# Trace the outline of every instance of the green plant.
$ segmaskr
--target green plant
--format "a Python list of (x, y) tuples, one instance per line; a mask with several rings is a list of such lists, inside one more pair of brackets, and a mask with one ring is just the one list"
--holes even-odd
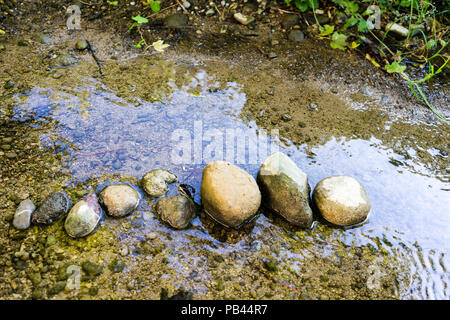
[[(385, 64), (385, 70), (389, 73), (397, 73), (408, 82), (410, 88), (415, 97), (427, 106), (442, 120), (448, 124), (447, 120), (432, 107), (421, 90), (419, 84), (427, 81), (439, 73), (445, 68), (450, 66), (449, 61), (450, 57), (443, 52), (448, 43), (448, 35), (450, 28), (446, 27), (444, 13), (450, 10), (444, 10), (437, 12), (436, 6), (429, 0), (332, 0), (333, 5), (328, 8), (336, 16), (341, 16), (345, 18), (345, 24), (341, 26), (329, 24), (321, 26), (316, 16), (316, 11), (312, 10), (319, 30), (319, 37), (329, 39), (331, 48), (343, 50), (353, 49), (366, 41), (369, 36), (379, 43), (378, 52), (382, 61), (392, 61)], [(394, 41), (388, 45), (386, 39), (391, 30), (390, 26), (380, 37), (375, 34), (376, 27), (370, 17), (374, 14), (370, 5), (378, 6), (379, 14), (390, 22), (408, 24), (408, 34), (402, 42)], [(427, 75), (419, 80), (411, 80), (406, 73), (408, 67), (400, 63), (406, 59), (413, 62), (421, 68), (427, 65), (428, 69)], [(301, 12), (318, 8), (318, 1), (306, 0), (298, 0), (293, 2)], [(378, 62), (367, 53), (366, 58), (372, 62), (375, 66), (380, 67)], [(450, 0), (440, 0), (443, 7), (448, 7)], [(443, 26), (437, 23), (438, 15), (444, 22)], [(290, 4), (293, 0), (285, 0), (286, 4)]]

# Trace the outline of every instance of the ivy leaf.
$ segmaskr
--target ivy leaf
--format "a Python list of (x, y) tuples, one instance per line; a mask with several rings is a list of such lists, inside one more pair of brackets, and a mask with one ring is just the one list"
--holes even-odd
[(366, 32), (369, 30), (368, 23), (365, 19), (360, 19), (358, 25), (358, 31), (361, 32), (365, 33)]
[(347, 41), (346, 43), (347, 37), (345, 34), (341, 34), (337, 32), (334, 32), (332, 36), (331, 42), (330, 45), (333, 49), (336, 49), (345, 50), (347, 46)]
[(158, 1), (151, 1), (150, 3), (150, 7), (153, 12), (156, 13), (160, 11), (160, 2)]
[(354, 26), (358, 21), (358, 19), (354, 17), (350, 17), (352, 18), (349, 18), (346, 22), (344, 26), (344, 30), (345, 30), (349, 27)]
[(359, 7), (357, 3), (352, 1), (347, 1), (346, 4), (347, 9), (352, 13), (354, 13), (358, 11)]
[(165, 49), (170, 46), (168, 44), (164, 44), (162, 39), (152, 43), (153, 48), (158, 52), (164, 52), (164, 48)]
[(401, 65), (396, 61), (395, 61), (390, 64), (392, 65), (385, 65), (385, 68), (388, 73), (402, 73), (406, 68), (406, 66), (402, 65)]
[(148, 23), (148, 19), (139, 15), (131, 18), (139, 24), (146, 23)]
[(320, 32), (321, 30), (320, 36), (327, 36), (333, 33), (334, 29), (334, 26), (331, 26), (327, 24), (322, 27), (320, 27)]

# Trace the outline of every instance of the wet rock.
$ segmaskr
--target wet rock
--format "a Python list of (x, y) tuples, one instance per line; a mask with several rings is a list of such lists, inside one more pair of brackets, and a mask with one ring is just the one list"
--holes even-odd
[(89, 276), (99, 276), (103, 271), (103, 266), (99, 264), (88, 261), (82, 263), (82, 270)]
[(37, 272), (38, 273), (33, 273), (30, 275), (29, 276), (30, 280), (32, 283), (34, 287), (36, 287), (41, 283), (42, 279), (41, 274)]
[(287, 122), (292, 120), (292, 116), (289, 114), (283, 114), (281, 118), (283, 121)]
[(310, 227), (314, 218), (309, 203), (310, 188), (307, 175), (286, 155), (280, 152), (276, 152), (269, 156), (263, 163), (258, 173), (257, 177), (258, 181), (265, 205), (269, 208), (282, 216), (292, 224), (303, 227)]
[(296, 29), (297, 30), (291, 30), (288, 35), (288, 39), (291, 41), (296, 42), (300, 42), (304, 40), (305, 38), (305, 37), (304, 33), (300, 30)]
[(110, 271), (114, 273), (118, 273), (122, 272), (125, 267), (125, 264), (120, 257), (116, 257), (113, 261), (112, 260), (108, 267)]
[(295, 25), (299, 24), (300, 20), (298, 15), (292, 14), (287, 14), (282, 17), (281, 24), (284, 30), (285, 29), (289, 29)]
[(274, 59), (278, 57), (276, 53), (275, 52), (271, 52), (268, 54), (268, 58), (270, 59)]
[(223, 161), (217, 161), (208, 164), (203, 170), (201, 188), (201, 197), (205, 212), (209, 214), (213, 219), (226, 226), (236, 228), (256, 214), (259, 208), (261, 201), (261, 194), (254, 178), (244, 170), (230, 163)]
[(14, 227), (21, 230), (27, 229), (30, 225), (31, 221), (31, 216), (34, 211), (36, 208), (32, 201), (28, 199), (25, 200), (21, 202), (16, 210), (14, 217), (13, 222)]
[(312, 103), (311, 104), (307, 106), (307, 109), (310, 111), (318, 111), (319, 109), (317, 105), (318, 104)]
[(183, 229), (187, 227), (191, 221), (196, 215), (195, 207), (191, 200), (181, 195), (175, 195), (177, 196), (163, 198), (159, 200), (156, 206), (156, 210), (161, 219), (176, 229)]
[(88, 47), (88, 42), (85, 40), (81, 40), (77, 42), (76, 41), (75, 47), (76, 49), (81, 51), (87, 49)]
[(77, 63), (78, 61), (76, 58), (69, 54), (61, 54), (53, 60), (52, 65), (55, 67), (65, 67), (73, 65)]
[(168, 190), (168, 184), (176, 182), (177, 178), (175, 175), (166, 170), (159, 169), (155, 169), (150, 171), (145, 174), (141, 181), (142, 188), (144, 189), (146, 193), (152, 197), (157, 198), (162, 196), (166, 194)]
[(278, 271), (278, 262), (276, 260), (272, 259), (270, 260), (268, 260), (264, 261), (264, 265), (265, 269), (269, 271), (274, 272)]
[(70, 201), (65, 192), (61, 191), (62, 192), (54, 192), (49, 195), (42, 203), (39, 208), (35, 210), (32, 214), (31, 220), (33, 224), (51, 224), (62, 216), (67, 213), (70, 205)]
[(66, 282), (62, 281), (58, 282), (52, 287), (47, 291), (48, 295), (52, 296), (57, 294), (64, 290), (65, 286), (66, 286)]
[(186, 26), (188, 22), (188, 16), (184, 14), (178, 13), (176, 13), (165, 18), (164, 20), (164, 24), (166, 27), (173, 28), (181, 28)]
[(364, 221), (367, 217), (370, 210), (370, 203), (367, 195), (363, 187), (356, 179), (345, 176), (334, 176), (323, 179), (319, 182), (315, 188), (313, 194), (313, 199), (314, 203), (321, 214), (328, 222), (341, 226), (354, 224)]
[(9, 159), (13, 159), (17, 157), (17, 153), (13, 152), (9, 152), (5, 153), (5, 156)]
[(78, 238), (86, 236), (90, 234), (94, 231), (98, 224), (100, 220), (101, 216), (101, 209), (96, 194), (92, 193), (82, 199), (73, 206), (69, 213), (65, 222), (64, 227), (69, 236), (73, 238)]
[(128, 185), (122, 184), (118, 184), (116, 185), (111, 185), (107, 187), (100, 193), (99, 198), (100, 202), (106, 207), (108, 214), (114, 217), (121, 217), (125, 216), (129, 214), (136, 209), (139, 204), (140, 199), (140, 195), (135, 189)]
[(39, 300), (43, 298), (44, 293), (42, 288), (35, 288), (32, 293), (32, 299), (35, 300)]
[(244, 25), (247, 25), (251, 23), (255, 20), (253, 17), (251, 17), (244, 15), (241, 13), (235, 13), (233, 16), (235, 20)]

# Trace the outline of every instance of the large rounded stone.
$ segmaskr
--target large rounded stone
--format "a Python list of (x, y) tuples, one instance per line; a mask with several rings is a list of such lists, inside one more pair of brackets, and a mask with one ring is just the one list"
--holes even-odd
[(108, 214), (114, 217), (121, 217), (125, 216), (129, 214), (136, 209), (139, 204), (140, 199), (140, 195), (135, 189), (128, 185), (122, 184), (115, 185), (111, 185), (103, 189), (99, 196), (100, 203), (104, 205)]
[(310, 204), (310, 188), (307, 175), (286, 155), (280, 152), (276, 152), (269, 156), (263, 163), (258, 173), (257, 177), (264, 203), (268, 208), (279, 214), (292, 224), (302, 227), (310, 227), (313, 220), (313, 216)]
[(175, 196), (163, 198), (159, 200), (156, 206), (156, 210), (161, 219), (162, 220), (170, 225), (174, 228), (179, 229), (183, 229), (187, 227), (191, 221), (196, 215), (196, 209), (192, 201), (184, 196), (180, 195)]
[(177, 178), (175, 175), (166, 170), (159, 169), (155, 169), (150, 171), (145, 174), (141, 181), (141, 185), (145, 192), (152, 197), (157, 198), (162, 196), (166, 194), (168, 190), (168, 184), (176, 182)]
[(78, 238), (86, 236), (90, 234), (94, 231), (98, 224), (100, 220), (101, 216), (101, 209), (96, 194), (93, 193), (88, 195), (75, 204), (70, 211), (66, 219), (64, 227), (69, 236), (74, 238)]
[(353, 178), (345, 176), (333, 176), (321, 180), (316, 186), (313, 193), (313, 199), (314, 203), (321, 214), (328, 222), (341, 226), (359, 223), (366, 219), (370, 210), (370, 203), (367, 195), (361, 184)]
[(31, 217), (32, 224), (50, 224), (65, 214), (66, 214), (70, 206), (70, 201), (65, 192), (61, 191), (62, 192), (54, 192), (49, 195), (42, 203), (39, 208), (34, 211)]
[(202, 177), (201, 192), (202, 202), (205, 212), (209, 214), (213, 219), (226, 226), (236, 228), (256, 214), (259, 208), (261, 201), (261, 194), (257, 184), (253, 177), (245, 171), (238, 167), (230, 163), (223, 161), (217, 161), (208, 164), (203, 171)]
[(27, 229), (30, 225), (31, 221), (31, 216), (33, 212), (36, 208), (32, 201), (28, 199), (26, 199), (21, 202), (16, 210), (14, 217), (13, 222), (14, 227), (21, 230)]

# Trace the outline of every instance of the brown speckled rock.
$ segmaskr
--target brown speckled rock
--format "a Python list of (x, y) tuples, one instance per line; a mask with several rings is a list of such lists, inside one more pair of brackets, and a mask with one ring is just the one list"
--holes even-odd
[(331, 176), (320, 181), (315, 188), (313, 194), (313, 201), (323, 217), (329, 222), (341, 226), (355, 224), (363, 221), (367, 218), (371, 206), (367, 195), (361, 184), (353, 178), (345, 176)]
[(214, 219), (225, 226), (236, 228), (256, 214), (259, 208), (261, 201), (261, 194), (254, 178), (244, 170), (230, 163), (223, 161), (217, 161), (208, 164), (204, 169), (202, 176), (201, 193), (202, 203), (206, 212)]
[(170, 225), (176, 229), (183, 229), (187, 227), (191, 221), (196, 215), (196, 209), (192, 201), (184, 196), (180, 195), (175, 196), (163, 198), (159, 200), (156, 206), (156, 210), (159, 216), (162, 220)]
[(128, 185), (124, 184), (117, 184), (115, 185), (111, 185), (102, 190), (99, 196), (100, 203), (102, 203), (106, 208), (108, 215), (115, 217), (122, 217), (127, 215), (131, 213), (139, 205), (140, 197), (139, 193), (135, 189)]

